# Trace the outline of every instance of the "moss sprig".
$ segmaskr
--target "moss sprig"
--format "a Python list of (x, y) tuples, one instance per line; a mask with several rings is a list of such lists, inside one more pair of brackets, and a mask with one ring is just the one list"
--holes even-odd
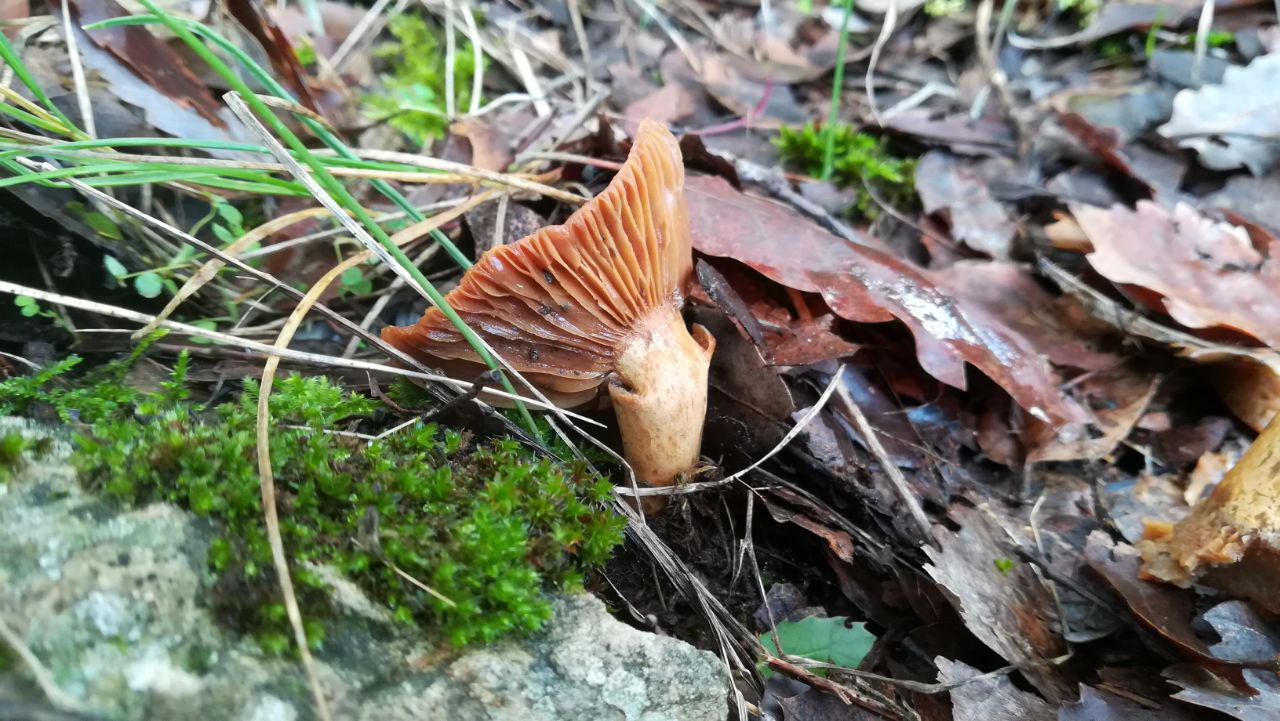
[[(294, 375), (282, 379), (271, 398), (271, 453), (281, 511), (281, 533), (295, 566), (304, 615), (315, 620), (307, 632), (313, 646), (323, 642), (323, 620), (334, 612), (314, 564), (330, 565), (347, 575), (403, 623), (417, 624), (459, 646), (537, 630), (550, 615), (549, 591), (579, 587), (587, 569), (604, 562), (621, 537), (624, 520), (605, 508), (613, 490), (608, 481), (582, 467), (537, 458), (512, 440), (477, 441), (468, 434), (423, 422), (378, 440), (342, 432), (374, 427), (382, 406), (364, 395), (347, 392), (326, 378)], [(0, 382), (0, 406), (15, 412), (57, 380), (64, 386), (52, 399), (58, 414), (85, 421), (73, 458), (83, 482), (130, 506), (166, 500), (214, 522), (217, 530), (207, 555), (214, 582), (213, 604), (221, 618), (273, 650), (287, 650), (289, 637), (262, 518), (255, 460), (256, 383), (248, 380), (239, 398), (208, 409), (191, 401), (185, 379), (188, 361), (184, 356), (157, 391), (134, 390), (120, 382), (118, 366), (86, 386), (56, 378), (76, 363), (67, 361), (37, 375)], [(436, 591), (427, 593), (406, 575)]]

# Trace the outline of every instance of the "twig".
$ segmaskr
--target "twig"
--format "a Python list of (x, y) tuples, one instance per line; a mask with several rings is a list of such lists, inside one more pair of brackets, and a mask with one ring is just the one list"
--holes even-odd
[[(258, 279), (296, 298), (301, 298), (303, 293), (267, 273), (229, 256), (195, 237), (145, 213), (97, 189), (73, 179), (67, 179), (71, 184), (83, 193), (145, 223), (153, 226)], [(347, 318), (324, 305), (317, 307), (327, 317), (354, 333), (361, 335), (396, 359), (416, 368), (425, 368), (421, 363), (359, 327)]]
[[(163, 320), (158, 325), (184, 334), (220, 342), (265, 356), (278, 356), (282, 359), (313, 365), (377, 372), (430, 382), (439, 383), (462, 389), (470, 388), (472, 384), (443, 375), (412, 370), (356, 359), (350, 359), (290, 349), (280, 349), (268, 344), (171, 320)], [(0, 280), (0, 292), (12, 295), (27, 295), (39, 300), (66, 305), (67, 307), (144, 324), (151, 322), (155, 316), (119, 307), (64, 295)], [(513, 401), (518, 400), (531, 406), (573, 418), (580, 422), (604, 428), (601, 423), (585, 416), (557, 408), (549, 402), (489, 388), (484, 394)]]
[(1191, 75), (1191, 83), (1198, 88), (1202, 83), (1202, 72), (1203, 62), (1208, 50), (1208, 37), (1213, 24), (1215, 9), (1215, 4), (1213, 0), (1204, 0), (1197, 26), (1197, 31), (1194, 46), (1194, 57)]
[(85, 711), (84, 706), (76, 699), (64, 692), (56, 683), (52, 674), (35, 655), (17, 633), (13, 631), (4, 619), (0, 616), (0, 638), (19, 659), (26, 665), (37, 685), (51, 704), (60, 710), (75, 713)]
[(456, 105), (454, 79), (456, 64), (456, 33), (452, 17), (453, 9), (453, 0), (445, 0), (444, 21), (446, 45), (445, 72), (445, 91), (446, 117), (448, 121), (452, 122), (456, 116), (455, 109)]
[(590, 96), (594, 94), (593, 66), (591, 49), (584, 26), (580, 5), (580, 0), (568, 0), (568, 8), (573, 29), (582, 55), (584, 74), (584, 90), (586, 95)]
[(329, 62), (335, 72), (340, 71), (347, 61), (354, 56), (353, 50), (368, 37), (377, 34), (390, 18), (400, 13), (410, 0), (399, 0), (396, 7), (385, 19), (383, 13), (392, 0), (377, 0), (361, 18), (343, 42), (330, 58)]
[(81, 54), (80, 54), (70, 11), (68, 0), (61, 0), (61, 12), (63, 23), (63, 29), (75, 92), (85, 134), (92, 138), (97, 138), (93, 109), (86, 81)]
[(830, 382), (817, 401), (774, 447), (749, 466), (734, 473), (720, 480), (663, 487), (649, 487), (636, 490), (617, 489), (619, 493), (626, 495), (650, 496), (686, 494), (724, 486), (734, 482), (755, 469), (779, 452), (804, 430), (811, 421), (817, 416), (840, 386), (839, 381), (845, 366), (841, 364)]
[[(895, 29), (898, 16), (898, 0), (889, 0), (888, 9), (883, 21), (882, 27), (873, 47), (865, 79), (865, 87), (871, 113), (877, 124), (883, 126), (884, 120), (879, 111), (874, 85), (874, 74), (881, 53)], [(1011, 3), (1015, 0), (1006, 0)]]
[(842, 383), (836, 389), (844, 407), (849, 413), (872, 453), (876, 456), (917, 528), (923, 541), (927, 543), (931, 541), (931, 524), (901, 471), (888, 455), (880, 441), (876, 432)]

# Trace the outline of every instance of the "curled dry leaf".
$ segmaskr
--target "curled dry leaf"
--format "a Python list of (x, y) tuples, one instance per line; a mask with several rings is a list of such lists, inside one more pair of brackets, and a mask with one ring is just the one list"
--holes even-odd
[(1087, 258), (1098, 272), (1114, 282), (1138, 286), (1160, 294), (1169, 316), (1191, 328), (1229, 328), (1249, 335), (1276, 349), (1280, 344), (1280, 242), (1263, 234), (1258, 246), (1245, 228), (1208, 219), (1186, 204), (1178, 203), (1171, 212), (1149, 201), (1139, 201), (1134, 210), (1119, 205), (1106, 209), (1082, 206), (1071, 209), (1095, 249)]
[(1178, 141), (1180, 146), (1195, 149), (1204, 167), (1223, 171), (1246, 166), (1254, 175), (1262, 175), (1275, 161), (1280, 152), (1276, 137), (1280, 129), (1280, 54), (1267, 54), (1256, 58), (1247, 67), (1231, 66), (1227, 68), (1220, 84), (1182, 90), (1174, 99), (1172, 119), (1158, 129), (1161, 135)]
[(1261, 432), (1280, 411), (1280, 373), (1265, 364), (1245, 359), (1239, 359), (1222, 363), (1214, 369), (1214, 383), (1223, 401), (1233, 414), (1256, 432)]
[(1086, 417), (1077, 405), (1058, 391), (1059, 380), (1035, 346), (976, 305), (965, 303), (938, 285), (925, 270), (876, 248), (850, 243), (817, 226), (786, 206), (740, 192), (718, 177), (690, 177), (687, 186), (693, 242), (697, 250), (710, 255), (733, 258), (790, 288), (820, 294), (835, 313), (848, 320), (865, 323), (885, 322), (897, 318), (909, 327), (917, 343), (917, 358), (928, 373), (953, 387), (966, 388), (965, 363), (970, 363), (997, 382), (1030, 414), (1050, 422), (1081, 421)]

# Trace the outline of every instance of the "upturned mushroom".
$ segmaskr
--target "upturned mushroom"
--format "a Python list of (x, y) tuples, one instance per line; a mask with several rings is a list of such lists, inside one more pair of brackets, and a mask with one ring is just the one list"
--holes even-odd
[(1276, 417), (1261, 433), (1208, 497), (1198, 503), (1187, 517), (1175, 524), (1158, 521), (1147, 521), (1144, 539), (1138, 544), (1144, 559), (1142, 576), (1183, 586), (1203, 583), (1252, 600), (1270, 611), (1280, 613), (1280, 588), (1275, 581), (1280, 575), (1280, 417)]
[[(547, 226), (526, 237), (486, 252), (445, 298), (458, 314), (514, 368), (562, 408), (594, 400), (605, 383), (617, 418), (626, 457), (640, 480), (651, 485), (668, 485), (698, 461), (707, 399), (707, 375), (715, 339), (700, 325), (688, 331), (680, 313), (692, 266), (689, 224), (683, 190), (684, 174), (680, 148), (665, 126), (646, 120), (640, 126), (626, 161), (605, 190), (574, 212), (563, 225)], [(439, 310), (431, 307), (414, 326), (385, 328), (381, 337), (405, 353), (456, 375), (482, 371), (479, 357)]]

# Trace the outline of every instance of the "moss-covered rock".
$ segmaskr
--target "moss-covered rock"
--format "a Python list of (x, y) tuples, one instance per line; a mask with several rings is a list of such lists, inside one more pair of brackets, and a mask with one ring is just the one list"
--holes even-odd
[[(312, 718), (302, 673), (290, 657), (270, 652), (219, 622), (211, 605), (218, 576), (208, 555), (220, 533), (215, 522), (162, 502), (130, 508), (82, 486), (68, 460), (74, 450), (68, 433), (62, 430), (50, 444), (47, 431), (19, 419), (0, 419), (0, 435), (19, 432), (28, 442), (13, 476), (0, 484), (0, 614), (51, 675), (51, 680), (77, 709), (108, 719), (227, 720), (291, 721)], [(584, 594), (550, 596), (548, 621), (541, 632), (462, 652), (394, 619), (393, 612), (331, 566), (313, 565), (309, 569), (329, 600), (327, 635), (317, 655), (318, 669), (336, 718), (388, 721), (468, 721), (481, 719), (694, 721), (725, 718), (727, 681), (714, 656), (676, 640), (639, 632), (612, 620), (600, 602)], [(10, 656), (0, 658), (0, 699), (37, 708), (47, 703), (23, 663)]]
[[(511, 440), (476, 441), (467, 434), (420, 422), (377, 437), (356, 430), (375, 430), (380, 403), (343, 390), (321, 375), (282, 377), (271, 397), (270, 449), (282, 538), (290, 558), (312, 645), (321, 646), (330, 609), (329, 592), (311, 566), (333, 566), (400, 620), (459, 645), (537, 630), (550, 616), (549, 592), (580, 589), (584, 571), (605, 561), (620, 539), (624, 520), (604, 505), (612, 494), (611, 483), (581, 466), (541, 459)], [(113, 365), (70, 383), (59, 373), (44, 372), (0, 383), (0, 407), (23, 412), (45, 403), (59, 417), (78, 421), (73, 457), (82, 482), (131, 508), (165, 500), (212, 522), (214, 529), (207, 556), (215, 582), (208, 602), (230, 628), (254, 635), (268, 650), (286, 651), (291, 643), (263, 519), (256, 454), (257, 385), (248, 380), (238, 399), (209, 407), (188, 400), (183, 356), (170, 379), (151, 391), (139, 391), (121, 381), (126, 364)]]

